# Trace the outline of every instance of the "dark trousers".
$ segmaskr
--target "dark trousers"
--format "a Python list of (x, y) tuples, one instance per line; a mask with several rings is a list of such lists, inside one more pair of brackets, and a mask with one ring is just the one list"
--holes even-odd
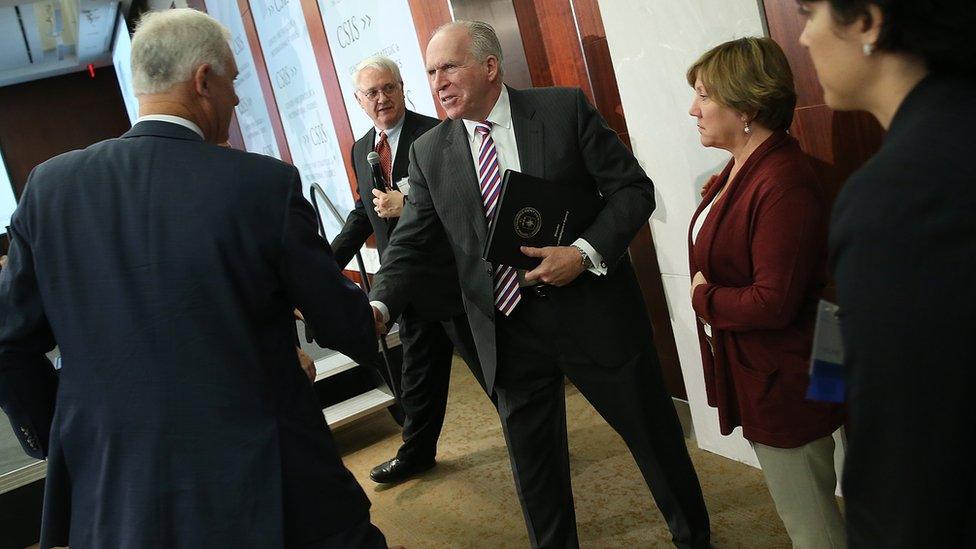
[(453, 353), (455, 347), (484, 389), (485, 383), (466, 317), (463, 313), (449, 320), (443, 321), (423, 320), (407, 311), (400, 319), (400, 338), (403, 350), (401, 377), (398, 381), (400, 388), (400, 404), (405, 416), (402, 433), (403, 443), (396, 456), (403, 461), (417, 463), (429, 462), (435, 458), (437, 443), (445, 416)]
[(569, 467), (564, 379), (566, 375), (629, 447), (660, 510), (667, 522), (677, 546), (707, 547), (709, 542), (709, 521), (696, 473), (690, 460), (676, 413), (663, 381), (656, 353), (650, 344), (647, 352), (625, 365), (611, 368), (591, 361), (572, 350), (579, 349), (580, 342), (570, 341), (563, 328), (566, 322), (599, 322), (585, 317), (570, 319), (561, 318), (554, 312), (548, 299), (523, 290), (524, 298), (510, 317), (497, 314), (498, 366), (495, 389), (499, 414), (508, 446), (517, 489), (532, 547), (579, 547)]

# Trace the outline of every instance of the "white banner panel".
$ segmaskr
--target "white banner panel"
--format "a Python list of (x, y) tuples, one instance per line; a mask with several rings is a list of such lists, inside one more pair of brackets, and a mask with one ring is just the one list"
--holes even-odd
[(10, 219), (17, 206), (14, 190), (7, 171), (3, 158), (2, 152), (0, 152), (0, 233), (6, 233), (6, 228), (10, 223)]
[(230, 30), (232, 51), (240, 73), (234, 84), (239, 101), (235, 111), (240, 127), (246, 150), (282, 159), (273, 131), (268, 109), (257, 74), (251, 49), (248, 43), (239, 7), (237, 1), (219, 0), (205, 0), (207, 12)]
[(355, 87), (351, 79), (352, 72), (360, 61), (373, 55), (383, 55), (398, 63), (404, 81), (407, 109), (437, 118), (437, 114), (426, 76), (423, 58), (407, 0), (318, 0), (335, 67), (343, 94), (343, 98), (355, 138), (363, 136), (373, 125), (354, 97)]
[[(294, 164), (299, 170), (308, 195), (312, 183), (320, 184), (344, 218), (353, 207), (353, 200), (331, 116), (300, 3), (296, 0), (252, 0), (250, 6), (287, 141)], [(330, 215), (323, 204), (322, 219), (329, 239), (335, 238), (342, 225)]]
[(132, 86), (131, 51), (131, 38), (125, 20), (120, 15), (116, 24), (115, 41), (112, 51), (112, 59), (124, 104), (131, 124), (135, 123), (138, 118), (139, 105)]

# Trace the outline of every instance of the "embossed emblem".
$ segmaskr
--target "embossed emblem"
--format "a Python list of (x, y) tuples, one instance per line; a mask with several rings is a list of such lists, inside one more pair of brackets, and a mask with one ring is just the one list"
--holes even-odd
[(542, 225), (542, 221), (540, 212), (534, 208), (526, 207), (518, 211), (514, 219), (515, 230), (518, 236), (523, 239), (529, 239), (535, 236), (540, 230)]

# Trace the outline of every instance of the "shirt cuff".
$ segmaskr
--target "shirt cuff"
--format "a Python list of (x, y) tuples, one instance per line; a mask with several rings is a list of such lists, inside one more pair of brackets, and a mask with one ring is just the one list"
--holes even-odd
[(587, 270), (596, 275), (607, 275), (607, 266), (601, 255), (585, 240), (579, 237), (577, 240), (573, 242), (572, 246), (579, 247), (585, 253), (592, 263), (593, 266)]
[(379, 301), (371, 301), (369, 304), (379, 310), (383, 319), (384, 323), (389, 323), (390, 319), (390, 314), (388, 309), (386, 305)]

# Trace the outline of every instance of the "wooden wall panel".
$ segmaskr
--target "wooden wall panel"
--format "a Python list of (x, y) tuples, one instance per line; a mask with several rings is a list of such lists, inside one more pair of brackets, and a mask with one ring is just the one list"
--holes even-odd
[(21, 194), (30, 172), (35, 166), (63, 152), (87, 147), (102, 140), (120, 136), (130, 129), (130, 122), (125, 109), (114, 68), (110, 66), (97, 69), (92, 79), (86, 71), (4, 87), (0, 87), (0, 144), (17, 197)]
[[(453, 20), (448, 0), (409, 0), (409, 4), (418, 39), (422, 56), (426, 57), (426, 48), (432, 33), (440, 26)], [(442, 119), (446, 118), (446, 114), (436, 98), (434, 102), (438, 117)]]
[(512, 0), (518, 20), (530, 72), (535, 86), (569, 86), (582, 88), (591, 101), (594, 100), (588, 72), (576, 26), (576, 22), (572, 4), (565, 0)]
[(819, 105), (823, 104), (823, 93), (811, 60), (805, 49), (799, 43), (799, 37), (803, 30), (806, 21), (798, 12), (796, 0), (764, 0), (766, 19), (770, 35), (783, 49), (790, 63), (798, 96), (797, 108)]
[(573, 0), (572, 4), (577, 23), (580, 42), (582, 46), (585, 64), (592, 89), (592, 100), (607, 121), (608, 125), (616, 131), (625, 144), (630, 145), (628, 132), (614, 72), (607, 39), (597, 1), (593, 0)]

